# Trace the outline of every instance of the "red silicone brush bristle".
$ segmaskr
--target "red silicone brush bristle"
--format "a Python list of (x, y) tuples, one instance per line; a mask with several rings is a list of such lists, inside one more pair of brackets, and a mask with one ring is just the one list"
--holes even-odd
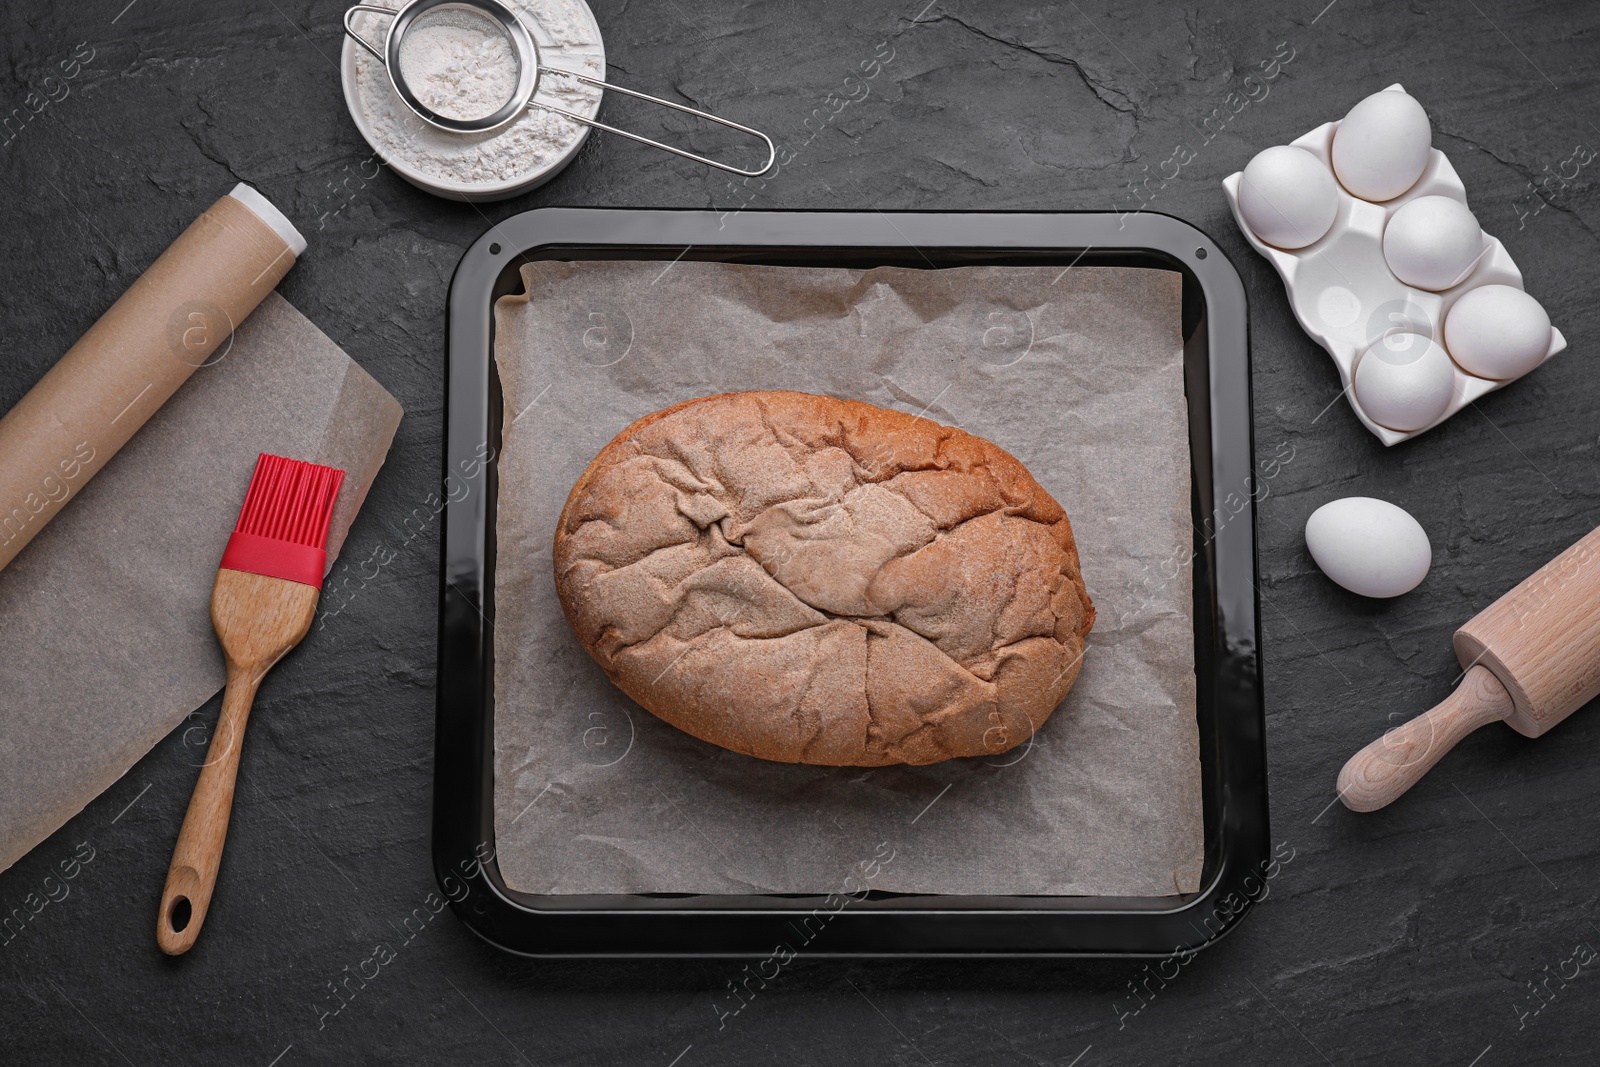
[(334, 504), (345, 473), (335, 468), (264, 453), (260, 455), (235, 528), (236, 532), (247, 533), (320, 549), (325, 548)]
[(260, 455), (232, 536), (222, 559), (221, 567), (320, 586), (326, 563), (325, 549), (334, 506), (345, 474), (343, 470), (265, 453)]

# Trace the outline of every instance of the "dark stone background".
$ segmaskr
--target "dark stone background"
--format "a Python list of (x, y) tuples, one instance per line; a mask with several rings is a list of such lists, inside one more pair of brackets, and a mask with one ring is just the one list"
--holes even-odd
[[(94, 58), (0, 149), (0, 299), (5, 323), (0, 409), (11, 405), (200, 210), (236, 180), (252, 181), (304, 228), (313, 245), (280, 290), (403, 401), (407, 418), (346, 550), (402, 545), (394, 564), (269, 679), (257, 705), (216, 906), (197, 950), (176, 961), (157, 952), (152, 926), (165, 868), (192, 785), (213, 701), (58, 833), (0, 877), (0, 904), (9, 910), (87, 841), (95, 858), (0, 956), (0, 1060), (7, 1064), (624, 1063), (691, 1066), (761, 1062), (938, 1064), (1417, 1063), (1490, 1066), (1595, 1061), (1600, 983), (1593, 963), (1536, 998), (1528, 983), (1563, 971), (1581, 943), (1600, 947), (1594, 912), (1600, 718), (1592, 707), (1537, 743), (1494, 725), (1468, 740), (1408, 798), (1384, 813), (1358, 817), (1330, 803), (1339, 764), (1390, 722), (1442, 698), (1455, 676), (1452, 629), (1595, 524), (1600, 510), (1594, 371), (1597, 205), (1592, 166), (1558, 180), (1599, 145), (1598, 6), (1491, 0), (1213, 2), (1194, 7), (1097, 0), (1035, 5), (964, 0), (738, 4), (723, 0), (601, 0), (596, 9), (617, 79), (709, 107), (768, 130), (798, 158), (763, 188), (603, 135), (543, 190), (481, 209), (435, 199), (361, 164), (370, 155), (344, 110), (337, 69), (342, 5), (331, 0), (94, 0), (66, 5), (33, 0), (0, 8), (0, 110), (8, 113), (82, 43)], [(1132, 1015), (1138, 962), (848, 964), (802, 958), (719, 1030), (734, 962), (536, 962), (500, 955), (442, 913), (338, 1014), (320, 1020), (330, 984), (355, 967), (435, 890), (428, 854), (438, 527), (409, 542), (400, 522), (436, 485), (441, 439), (445, 290), (459, 253), (495, 219), (538, 205), (936, 209), (1133, 209), (1128, 183), (1155, 174), (1181, 141), (1198, 153), (1149, 205), (1203, 227), (1228, 251), (1252, 296), (1257, 456), (1289, 454), (1258, 514), (1274, 838), (1294, 853), (1257, 912)], [(1503, 240), (1571, 345), (1556, 361), (1411, 443), (1386, 451), (1340, 402), (1333, 364), (1296, 328), (1276, 275), (1236, 233), (1218, 182), (1264, 146), (1286, 142), (1397, 79), (1424, 103), (1486, 229)], [(1350, 494), (1381, 495), (1411, 510), (1433, 538), (1435, 567), (1419, 591), (1387, 604), (1348, 596), (1318, 575), (1303, 547), (1302, 522), (1318, 504)], [(894, 53), (868, 93), (812, 136), (808, 116), (886, 41)], [(1284, 42), (1294, 57), (1270, 83), (1245, 82)], [(1233, 117), (1208, 145), (1197, 130), (1217, 107)], [(614, 99), (607, 115), (648, 125), (655, 116)], [(63, 708), (59, 739), (66, 762), (75, 726)]]

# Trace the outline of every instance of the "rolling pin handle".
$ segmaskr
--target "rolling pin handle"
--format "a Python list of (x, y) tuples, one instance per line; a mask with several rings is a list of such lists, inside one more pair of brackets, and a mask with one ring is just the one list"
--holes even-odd
[(1484, 725), (1507, 718), (1513, 711), (1513, 699), (1492, 671), (1476, 664), (1467, 670), (1461, 683), (1447, 699), (1429, 711), (1392, 730), (1360, 751), (1347, 762), (1338, 778), (1339, 796), (1347, 808), (1360, 812), (1374, 811), (1391, 803), (1410, 788), (1465, 736)]

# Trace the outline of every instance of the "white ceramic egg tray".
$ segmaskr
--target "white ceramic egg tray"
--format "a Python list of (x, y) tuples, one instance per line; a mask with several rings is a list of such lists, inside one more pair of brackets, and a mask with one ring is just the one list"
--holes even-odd
[[(1431, 148), (1429, 161), (1419, 180), (1406, 192), (1389, 201), (1374, 203), (1356, 198), (1335, 181), (1339, 203), (1335, 221), (1326, 235), (1308, 246), (1290, 251), (1267, 245), (1255, 236), (1241, 214), (1238, 195), (1243, 171), (1233, 173), (1222, 182), (1237, 225), (1253, 248), (1277, 267), (1300, 327), (1329, 353), (1339, 370), (1345, 396), (1361, 422), (1388, 447), (1407, 440), (1445, 421), (1469, 403), (1517, 379), (1493, 380), (1471, 375), (1452, 362), (1457, 383), (1445, 414), (1420, 429), (1404, 433), (1378, 424), (1363, 411), (1351, 384), (1357, 360), (1372, 344), (1397, 329), (1421, 334), (1444, 346), (1443, 319), (1459, 296), (1483, 284), (1499, 284), (1523, 289), (1521, 273), (1499, 240), (1484, 232), (1482, 252), (1465, 279), (1450, 289), (1435, 293), (1410, 287), (1396, 278), (1385, 260), (1382, 244), (1387, 220), (1403, 205), (1421, 196), (1442, 195), (1466, 204), (1465, 188), (1445, 154)], [(1330, 167), (1331, 144), (1340, 122), (1326, 123), (1292, 142)], [(1553, 327), (1546, 360), (1567, 347), (1562, 333)], [(1405, 91), (1398, 83), (1385, 91)]]

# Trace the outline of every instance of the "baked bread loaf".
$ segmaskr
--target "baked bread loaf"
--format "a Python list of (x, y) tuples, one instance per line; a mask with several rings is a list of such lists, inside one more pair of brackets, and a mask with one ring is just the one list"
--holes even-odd
[(1018, 460), (989, 441), (930, 420), (864, 403), (792, 391), (726, 393), (687, 401), (634, 421), (603, 449), (576, 482), (560, 517), (552, 554), (559, 599), (581, 643), (617, 686), (656, 716), (705, 741), (763, 759), (825, 765), (927, 764), (955, 757), (998, 754), (1027, 740), (1075, 683), (1093, 617), (1068, 517)]

